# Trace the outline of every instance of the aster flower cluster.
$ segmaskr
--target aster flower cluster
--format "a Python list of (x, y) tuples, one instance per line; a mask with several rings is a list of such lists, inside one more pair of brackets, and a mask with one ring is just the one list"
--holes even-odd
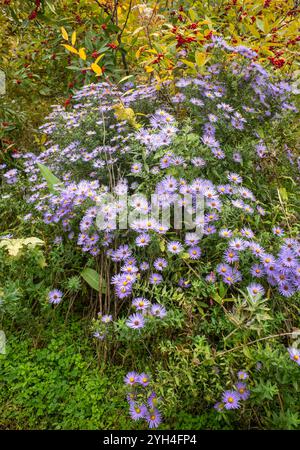
[(217, 402), (213, 407), (219, 412), (226, 410), (240, 409), (240, 402), (248, 399), (250, 395), (250, 391), (247, 387), (246, 381), (249, 377), (246, 371), (239, 371), (237, 375), (238, 379), (234, 386), (234, 389), (224, 391), (221, 402)]
[[(257, 279), (261, 279), (266, 278), (268, 284), (278, 289), (279, 293), (285, 297), (291, 296), (300, 290), (299, 266), (300, 260), (300, 242), (296, 239), (286, 238), (280, 248), (277, 257), (267, 252), (260, 244), (256, 243), (254, 233), (248, 229), (243, 229), (240, 233), (243, 237), (230, 239), (228, 248), (224, 253), (225, 262), (218, 265), (216, 269), (217, 274), (222, 277), (223, 282), (230, 285), (242, 280), (242, 273), (234, 267), (231, 266), (239, 261), (241, 252), (246, 252), (259, 261), (253, 264), (250, 269), (250, 275)], [(255, 300), (264, 295), (265, 289), (260, 283), (252, 282), (247, 286), (247, 290), (250, 296)], [(231, 233), (226, 229), (226, 237), (230, 237)], [(251, 239), (244, 239), (245, 236)]]
[(134, 298), (132, 302), (132, 306), (136, 309), (137, 312), (129, 316), (126, 323), (129, 328), (135, 329), (139, 329), (144, 327), (149, 317), (151, 317), (163, 319), (167, 314), (165, 307), (157, 303), (153, 304), (147, 299), (142, 297), (137, 297), (139, 298)]
[[(237, 132), (247, 130), (255, 138), (259, 138), (255, 147), (256, 154), (260, 159), (266, 157), (269, 153), (266, 144), (253, 127), (253, 120), (269, 120), (278, 116), (279, 111), (298, 111), (290, 99), (291, 87), (288, 83), (272, 79), (271, 75), (255, 61), (246, 61), (255, 57), (255, 52), (243, 46), (230, 47), (222, 37), (213, 36), (211, 44), (207, 44), (206, 48), (221, 48), (227, 51), (241, 54), (247, 60), (233, 63), (229, 69), (233, 75), (239, 75), (239, 91), (251, 89), (250, 102), (238, 106), (231, 103), (233, 99), (228, 97), (225, 84), (215, 78), (223, 71), (221, 64), (213, 64), (208, 71), (212, 73), (200, 78), (179, 79), (176, 84), (177, 88), (184, 91), (177, 94), (177, 100), (189, 107), (193, 105), (206, 119), (203, 128), (201, 142), (210, 149), (216, 159), (225, 159), (226, 155), (221, 142), (224, 126), (228, 127)], [(234, 153), (232, 161), (243, 162), (240, 153)]]
[(162, 416), (157, 407), (160, 401), (160, 399), (155, 392), (151, 388), (150, 376), (148, 374), (144, 373), (139, 374), (135, 372), (129, 372), (124, 379), (125, 385), (130, 389), (127, 395), (127, 400), (129, 404), (129, 410), (131, 418), (136, 421), (141, 419), (146, 421), (149, 428), (157, 428), (162, 421)]
[[(12, 171), (6, 173), (7, 180), (26, 175), (29, 184), (26, 194), (26, 201), (31, 211), (23, 220), (31, 223), (39, 214), (44, 223), (56, 231), (55, 246), (69, 241), (88, 257), (104, 256), (115, 270), (110, 275), (116, 301), (133, 299), (131, 304), (136, 310), (126, 318), (127, 327), (140, 330), (152, 317), (165, 318), (166, 308), (156, 300), (159, 289), (173, 282), (182, 290), (188, 289), (194, 284), (188, 267), (210, 258), (206, 243), (220, 238), (228, 240), (228, 247), (212, 272), (202, 274), (207, 283), (214, 283), (220, 278), (228, 287), (242, 283), (254, 301), (264, 295), (267, 288), (266, 282), (287, 297), (299, 291), (299, 243), (295, 240), (285, 240), (276, 257), (261, 247), (252, 230), (246, 227), (237, 232), (236, 225), (231, 230), (231, 218), (246, 217), (246, 222), (254, 222), (266, 213), (253, 191), (249, 189), (247, 177), (240, 174), (237, 164), (242, 164), (243, 158), (240, 152), (228, 153), (226, 143), (229, 138), (247, 133), (254, 139), (253, 156), (258, 160), (267, 153), (267, 146), (253, 127), (253, 123), (272, 119), (289, 99), (290, 89), (288, 84), (273, 80), (260, 65), (248, 59), (247, 49), (234, 47), (235, 51), (246, 57), (246, 62), (239, 66), (234, 63), (227, 68), (233, 77), (237, 72), (241, 90), (246, 82), (252, 93), (242, 104), (229, 96), (228, 88), (221, 74), (221, 65), (215, 64), (208, 67), (207, 73), (177, 80), (178, 93), (170, 99), (175, 106), (163, 104), (155, 85), (139, 86), (126, 92), (105, 82), (84, 87), (74, 95), (75, 106), (70, 112), (56, 105), (40, 130), (49, 137), (44, 151), (37, 155), (30, 152), (22, 155), (23, 173)], [(167, 213), (176, 204), (188, 212), (197, 231), (176, 230), (151, 214), (158, 209)], [(50, 190), (41, 176), (38, 164), (46, 165), (61, 181)], [(148, 104), (147, 114), (142, 113), (139, 125), (121, 113), (134, 106), (136, 112), (143, 111), (143, 102)], [(183, 106), (195, 120), (182, 126), (175, 113)], [(256, 259), (247, 275), (243, 272), (241, 252)], [(213, 179), (212, 165), (230, 159), (230, 169), (223, 170)], [(117, 222), (131, 214), (135, 214), (126, 231), (118, 230)], [(191, 136), (194, 140), (194, 148), (184, 152), (185, 141)], [(204, 199), (203, 214), (199, 216), (197, 200), (199, 196)], [(142, 285), (151, 292), (146, 300), (138, 290)], [(95, 337), (104, 338), (107, 332), (101, 325)], [(284, 234), (280, 227), (274, 227), (273, 234), (279, 238)], [(212, 45), (230, 50), (217, 38)], [(175, 267), (180, 267), (180, 278), (171, 276)], [(167, 83), (163, 83), (162, 90), (169, 88)], [(123, 199), (130, 194), (130, 201)], [(150, 203), (149, 194), (153, 194)]]
[(93, 319), (92, 326), (92, 330), (93, 330), (92, 334), (94, 338), (100, 341), (103, 341), (112, 330), (113, 320), (113, 319), (112, 315), (108, 314), (102, 314), (100, 311), (97, 316), (97, 319)]
[[(15, 184), (18, 180), (18, 170), (16, 169), (12, 169), (8, 171), (3, 175), (3, 176), (7, 184)], [(2, 168), (4, 168), (3, 165)]]

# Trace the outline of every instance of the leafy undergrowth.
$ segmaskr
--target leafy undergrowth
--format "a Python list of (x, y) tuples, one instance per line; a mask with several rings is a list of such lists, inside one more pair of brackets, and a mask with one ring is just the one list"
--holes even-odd
[(82, 323), (73, 321), (67, 324), (57, 322), (34, 338), (26, 336), (24, 332), (17, 334), (8, 334), (7, 354), (0, 357), (0, 371), (1, 383), (0, 406), (1, 410), (0, 429), (126, 429), (132, 428), (132, 424), (123, 413), (124, 401), (119, 391), (122, 386), (122, 371), (117, 367), (112, 366), (109, 370), (104, 370), (97, 362), (87, 338), (82, 331)]

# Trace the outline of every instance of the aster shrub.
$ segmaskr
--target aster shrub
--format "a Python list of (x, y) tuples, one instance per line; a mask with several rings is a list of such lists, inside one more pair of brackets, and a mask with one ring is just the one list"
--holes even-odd
[[(277, 385), (296, 376), (299, 354), (294, 342), (299, 320), (300, 245), (297, 236), (297, 182), (299, 178), (299, 163), (291, 133), (296, 108), (292, 80), (281, 80), (270, 74), (253, 59), (252, 51), (241, 46), (234, 51), (240, 54), (231, 64), (223, 52), (232, 52), (221, 39), (214, 39), (211, 45), (213, 57), (205, 72), (161, 84), (137, 85), (130, 83), (114, 85), (107, 81), (86, 86), (75, 94), (71, 111), (56, 105), (40, 131), (47, 137), (42, 153), (28, 152), (17, 160), (15, 168), (8, 170), (2, 166), (4, 185), (26, 201), (25, 229), (33, 229), (47, 237), (48, 256), (51, 260), (55, 246), (73, 254), (76, 265), (67, 268), (73, 277), (80, 277), (84, 295), (76, 297), (76, 310), (88, 308), (91, 319), (91, 333), (99, 359), (126, 366), (129, 372), (125, 382), (138, 388), (129, 399), (130, 416), (144, 426), (157, 427), (163, 416), (167, 426), (185, 427), (184, 417), (174, 422), (175, 410), (201, 419), (203, 428), (267, 426), (272, 420), (258, 396), (265, 395), (274, 411), (278, 410), (277, 424), (282, 401), (268, 392), (268, 375), (277, 383), (270, 358), (280, 355), (283, 364)], [(63, 267), (56, 275), (46, 294), (49, 308), (68, 313), (74, 306), (65, 307), (72, 283), (65, 280)], [(284, 391), (292, 413), (298, 417), (299, 407), (291, 399), (300, 388), (291, 381), (290, 388)], [(163, 412), (149, 401), (146, 379), (153, 377), (151, 388), (162, 401)], [(184, 226), (175, 227), (178, 211), (185, 213)], [(171, 219), (168, 223), (153, 215), (158, 208)], [(257, 408), (260, 419), (252, 413), (252, 408)], [(219, 398), (221, 403), (214, 409), (213, 405)]]

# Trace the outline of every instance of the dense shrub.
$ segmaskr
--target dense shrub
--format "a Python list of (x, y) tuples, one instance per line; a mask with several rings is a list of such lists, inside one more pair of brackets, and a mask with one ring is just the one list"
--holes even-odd
[[(172, 82), (144, 85), (103, 83), (87, 85), (76, 93), (71, 111), (56, 105), (40, 131), (48, 138), (42, 153), (29, 152), (16, 159), (13, 170), (2, 164), (3, 178), (2, 190), (14, 200), (18, 217), (13, 225), (28, 237), (36, 236), (45, 243), (41, 247), (22, 249), (18, 255), (8, 254), (16, 236), (2, 236), (1, 261), (3, 272), (2, 308), (5, 322), (10, 315), (22, 327), (37, 312), (47, 326), (56, 317), (89, 316), (88, 332), (95, 345), (95, 355), (111, 376), (122, 367), (114, 384), (121, 405), (129, 388), (129, 407), (133, 420), (141, 413), (151, 427), (159, 425), (161, 413), (165, 419), (162, 427), (183, 428), (191, 425), (196, 428), (297, 428), (299, 424), (299, 395), (298, 374), (300, 354), (296, 344), (299, 333), (299, 242), (297, 234), (299, 160), (294, 149), (294, 117), (297, 112), (291, 80), (279, 80), (252, 60), (252, 51), (241, 46), (237, 57), (230, 64), (227, 52), (233, 52), (219, 37), (211, 44), (212, 56), (207, 72)], [(166, 211), (187, 201), (192, 200), (185, 208), (190, 214), (197, 213), (193, 229), (178, 229), (147, 216), (158, 207)], [(97, 411), (87, 427), (113, 427)], [(48, 416), (51, 405), (44, 409), (40, 405), (44, 427), (57, 427), (58, 422)], [(127, 217), (128, 212), (138, 214), (128, 227), (116, 227), (114, 219)], [(78, 422), (78, 428), (87, 426), (85, 412)], [(65, 418), (62, 427), (71, 428), (75, 423)], [(200, 196), (204, 205), (203, 215), (197, 208)], [(69, 374), (69, 358), (61, 358)], [(146, 427), (144, 420), (131, 426)], [(127, 211), (126, 194), (131, 195)], [(51, 349), (41, 354), (47, 358)]]

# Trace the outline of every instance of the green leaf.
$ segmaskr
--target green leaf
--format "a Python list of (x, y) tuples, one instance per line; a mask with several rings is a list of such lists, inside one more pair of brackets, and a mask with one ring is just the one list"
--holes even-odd
[(51, 170), (44, 165), (40, 163), (37, 163), (38, 166), (42, 175), (45, 179), (50, 190), (50, 191), (54, 191), (55, 190), (54, 187), (56, 185), (63, 185), (63, 184), (51, 171)]
[(257, 18), (256, 21), (257, 26), (261, 31), (265, 32), (265, 25), (263, 21), (261, 19)]
[(286, 202), (288, 201), (288, 194), (285, 188), (284, 187), (280, 187), (278, 190), (280, 196), (283, 201)]
[[(89, 286), (96, 290), (98, 293), (99, 291), (99, 284), (100, 276), (96, 270), (89, 268), (85, 268), (81, 273), (82, 278), (89, 284)], [(106, 281), (102, 280), (102, 288), (105, 288), (105, 282)]]
[(82, 70), (82, 67), (71, 65), (66, 67), (68, 68), (67, 69), (71, 70), (80, 71)]

